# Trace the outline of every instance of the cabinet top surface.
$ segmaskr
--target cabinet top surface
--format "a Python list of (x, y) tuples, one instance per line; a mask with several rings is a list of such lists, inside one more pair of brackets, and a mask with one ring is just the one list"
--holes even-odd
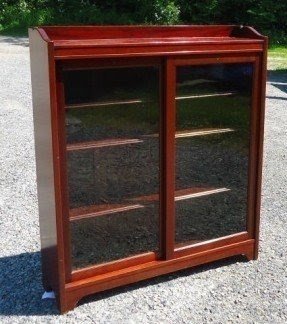
[(36, 28), (45, 42), (52, 42), (55, 48), (84, 47), (101, 47), (134, 46), (147, 46), (166, 45), (170, 44), (175, 45), (200, 44), (213, 44), (252, 43), (263, 42), (264, 37), (251, 27), (231, 25), (178, 25), (176, 26), (45, 26)]

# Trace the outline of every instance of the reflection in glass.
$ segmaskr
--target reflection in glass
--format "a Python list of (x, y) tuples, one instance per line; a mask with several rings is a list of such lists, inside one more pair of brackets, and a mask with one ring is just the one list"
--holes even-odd
[(142, 101), (156, 99), (158, 95), (157, 91), (158, 85), (158, 81), (157, 77), (158, 71), (157, 67), (121, 67), (117, 68), (101, 68), (95, 69), (64, 71), (65, 95), (65, 101), (66, 105), (89, 103), (95, 103), (95, 104), (138, 100)]
[(68, 154), (68, 171), (70, 208), (77, 208), (82, 206), (100, 204), (106, 203), (111, 204), (116, 204), (126, 202), (137, 197), (158, 193), (159, 183), (158, 176), (159, 170), (158, 166), (159, 160), (158, 139), (147, 139), (141, 143), (98, 148), (94, 149), (73, 151)]
[(97, 263), (103, 263), (150, 251), (156, 250), (158, 245), (158, 203), (144, 206), (134, 210), (106, 215), (71, 222), (72, 250), (73, 269), (77, 269)]
[(253, 64), (219, 64), (215, 65), (191, 66), (177, 67), (176, 105), (176, 190), (192, 191), (194, 187), (199, 193), (196, 197), (181, 199), (176, 198), (176, 229), (175, 238), (177, 247), (188, 245), (228, 235), (246, 230), (249, 134), (249, 121), (251, 105), (252, 79)]
[(135, 68), (114, 68), (77, 71), (66, 71), (64, 77), (66, 108), (66, 123), (68, 179), (71, 226), (72, 268), (76, 269), (95, 264), (107, 262), (145, 252), (158, 250), (159, 237), (159, 207), (158, 199), (144, 198), (157, 196), (159, 192), (159, 128), (158, 69), (154, 67), (139, 67)]

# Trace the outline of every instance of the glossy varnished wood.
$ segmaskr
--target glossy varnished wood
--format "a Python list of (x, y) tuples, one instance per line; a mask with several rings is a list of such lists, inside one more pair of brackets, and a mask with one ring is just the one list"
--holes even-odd
[(55, 59), (88, 58), (106, 56), (104, 57), (151, 56), (173, 55), (177, 53), (186, 54), (195, 53), (217, 53), (221, 52), (225, 53), (242, 52), (260, 52), (262, 48), (263, 39), (253, 30), (247, 27), (231, 26), (189, 26), (167, 26), (163, 27), (155, 26), (96, 26), (74, 27), (61, 27), (53, 26), (38, 28), (44, 39), (49, 40), (54, 43)]
[(258, 105), (257, 128), (258, 144), (257, 156), (258, 158), (256, 172), (256, 182), (255, 211), (255, 218), (254, 233), (255, 243), (254, 254), (253, 258), (256, 259), (258, 258), (259, 244), (259, 235), (260, 219), (261, 197), (262, 178), (263, 156), (264, 132), (265, 103), (266, 86), (267, 76), (267, 59), (268, 41), (268, 37), (263, 37), (264, 41), (264, 45), (263, 50), (260, 56), (259, 65), (259, 80), (262, 80), (258, 85), (258, 94), (257, 92), (258, 100)]
[(172, 259), (174, 251), (174, 235), (175, 221), (174, 217), (175, 205), (174, 197), (175, 187), (175, 179), (174, 181), (175, 173), (175, 104), (174, 100), (175, 96), (175, 68), (171, 59), (166, 59), (164, 66), (164, 110), (163, 114), (164, 118), (163, 137), (163, 156), (164, 158), (162, 168), (164, 187), (163, 206), (164, 204), (164, 221), (163, 232), (165, 236), (163, 253), (166, 260)]
[[(81, 207), (70, 209), (69, 216), (71, 221), (75, 221), (83, 219), (90, 218), (123, 212), (129, 211), (137, 209), (145, 208), (148, 204), (159, 201), (160, 194), (150, 194), (152, 195), (141, 196), (133, 198), (126, 199), (126, 204), (107, 204), (93, 205)], [(229, 191), (230, 189), (223, 187), (224, 188), (204, 187), (194, 187), (174, 191), (173, 195), (174, 201), (178, 201), (190, 199), (210, 195), (217, 194), (223, 192)], [(165, 218), (163, 224), (166, 220)], [(166, 239), (169, 240), (169, 238)]]
[(51, 103), (52, 97), (49, 78), (49, 49), (47, 43), (44, 43), (38, 32), (34, 30), (30, 30), (29, 34), (30, 40), (30, 55), (32, 79), (33, 101), (33, 111), (35, 139), (36, 166), (37, 172), (39, 214), (40, 218), (40, 225), (43, 271), (43, 279), (45, 290), (54, 289), (59, 285), (57, 266), (58, 261), (57, 242), (56, 204), (55, 197), (55, 191), (52, 142), (52, 121)]
[(61, 183), (59, 151), (59, 134), (57, 113), (56, 74), (53, 48), (51, 43), (47, 43), (42, 39), (37, 31), (29, 29), (30, 47), (31, 71), (33, 98), (33, 108), (35, 139), (35, 145), (37, 176), (38, 202), (39, 208), (39, 217), (41, 240), (42, 268), (43, 285), (45, 290), (53, 290), (56, 295), (58, 305), (60, 309), (66, 306), (65, 291), (65, 286), (66, 280), (65, 276), (64, 249), (64, 233), (62, 211)]
[[(55, 290), (60, 311), (65, 312), (73, 308), (81, 298), (87, 295), (190, 267), (239, 254), (245, 255), (249, 260), (257, 258), (258, 253), (264, 116), (267, 50), (267, 39), (251, 27), (229, 26), (97, 26), (41, 27), (29, 30), (30, 43), (36, 154), (43, 277), (44, 288)], [(228, 128), (202, 129), (180, 132), (175, 131), (175, 106), (177, 100), (195, 100), (201, 96), (176, 97), (175, 85), (176, 81), (176, 67), (183, 65), (200, 65), (217, 63), (252, 63), (254, 67), (250, 135), (249, 179), (248, 190), (248, 210), (246, 231), (204, 242), (192, 241), (188, 245), (175, 244), (175, 200), (192, 199), (197, 195), (216, 194), (229, 188), (187, 188), (183, 190), (175, 191), (175, 144), (178, 138), (219, 134), (234, 131)], [(96, 106), (129, 105), (138, 104), (141, 98), (113, 102), (83, 103), (76, 105), (65, 105), (62, 71), (136, 66), (157, 66), (160, 71), (160, 190), (158, 194), (152, 194), (133, 198), (125, 204), (115, 206), (97, 205), (69, 210), (67, 176), (67, 155), (80, 150), (95, 150), (105, 147), (123, 145), (140, 145), (152, 135), (132, 138), (114, 139), (67, 144), (65, 130), (65, 112), (69, 109), (84, 109)], [(77, 222), (84, 218), (96, 217), (127, 208), (144, 208), (145, 204), (160, 200), (160, 249), (158, 253), (149, 252), (119, 260), (75, 270), (71, 269), (70, 222)], [(217, 93), (216, 96), (233, 96), (235, 93)]]
[(253, 29), (249, 27), (243, 27), (235, 25), (194, 25), (158, 26), (147, 26), (141, 25), (143, 26), (44, 26), (39, 28), (44, 40), (45, 38), (53, 41), (70, 40), (77, 40), (80, 42), (85, 39), (90, 40), (101, 39), (142, 38), (158, 38), (162, 39), (171, 38), (189, 37), (204, 38), (219, 38), (224, 37), (239, 38), (262, 39), (262, 36)]
[(153, 261), (146, 263), (111, 272), (97, 276), (86, 278), (66, 285), (66, 292), (67, 296), (66, 303), (66, 308), (60, 309), (63, 313), (75, 307), (79, 299), (87, 295), (105, 290), (151, 278), (157, 276), (169, 273), (217, 260), (241, 254), (246, 255), (248, 259), (252, 259), (254, 244), (254, 240), (241, 241), (241, 242), (228, 245), (188, 255), (174, 259), (163, 261)]

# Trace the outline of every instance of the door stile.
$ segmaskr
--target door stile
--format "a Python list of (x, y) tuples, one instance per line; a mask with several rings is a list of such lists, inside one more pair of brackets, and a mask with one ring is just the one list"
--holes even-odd
[(62, 75), (62, 70), (58, 65), (57, 74), (57, 98), (58, 105), (57, 109), (58, 117), (59, 141), (60, 158), (61, 172), (61, 179), (62, 213), (63, 232), (64, 250), (65, 276), (67, 282), (71, 282), (71, 262), (70, 253), (71, 249), (70, 244), (70, 233), (69, 210), (68, 188), (67, 179), (67, 168), (66, 145), (65, 118), (65, 93)]
[[(206, 65), (220, 63), (230, 64), (235, 63), (250, 63), (253, 65), (252, 82), (252, 86), (249, 132), (250, 130), (249, 147), (248, 169), (247, 198), (246, 225), (246, 230), (223, 237), (222, 237), (191, 246), (186, 246), (175, 250), (173, 257), (195, 253), (198, 251), (196, 250), (202, 251), (207, 250), (211, 243), (216, 245), (214, 246), (222, 246), (226, 240), (230, 240), (230, 242), (236, 242), (245, 240), (248, 238), (257, 240), (258, 234), (258, 223), (257, 218), (259, 213), (258, 210), (258, 196), (258, 172), (260, 175), (261, 169), (257, 167), (259, 162), (258, 156), (263, 153), (261, 148), (258, 153), (258, 148), (263, 139), (259, 139), (261, 132), (263, 116), (261, 99), (262, 98), (262, 94), (259, 87), (260, 87), (259, 79), (261, 79), (261, 57), (257, 55), (251, 55), (253, 56), (233, 57), (225, 57), (227, 56), (208, 58), (195, 58), (189, 57), (184, 59), (180, 58), (174, 58), (172, 61), (172, 69), (174, 84), (176, 84), (176, 67), (187, 65), (193, 66), (200, 65)], [(174, 110), (174, 135), (176, 131), (176, 104), (175, 100), (176, 94), (176, 88), (174, 85), (174, 100), (171, 105)], [(174, 230), (173, 241), (175, 246), (175, 203), (173, 206), (173, 222)], [(175, 167), (175, 149), (173, 152), (174, 165)], [(175, 148), (175, 142), (173, 139), (172, 145)], [(175, 187), (173, 189), (175, 193)], [(174, 194), (172, 199), (174, 200)]]
[(259, 64), (259, 56), (254, 63), (253, 77), (252, 86), (252, 99), (250, 117), (250, 140), (249, 153), (248, 188), (248, 199), (247, 222), (247, 230), (249, 238), (254, 238), (254, 212), (255, 208), (256, 186), (256, 172), (257, 160), (258, 158), (256, 149), (257, 145), (258, 122), (257, 124), (258, 108), (258, 92)]
[(258, 141), (257, 154), (258, 158), (257, 162), (256, 179), (256, 190), (255, 213), (254, 236), (255, 240), (254, 259), (258, 259), (259, 239), (260, 216), (261, 202), (262, 173), (263, 161), (264, 123), (265, 113), (265, 100), (266, 92), (267, 70), (267, 62), (268, 42), (268, 38), (264, 36), (264, 49), (262, 54), (260, 57), (259, 72), (259, 76), (261, 83), (258, 82), (260, 88), (259, 88), (257, 96), (258, 96), (258, 114), (257, 118), (258, 128)]
[(163, 85), (164, 83), (163, 92), (163, 113), (162, 134), (163, 142), (162, 149), (163, 147), (162, 179), (163, 184), (162, 201), (162, 213), (163, 217), (162, 222), (162, 233), (164, 233), (162, 244), (163, 257), (167, 260), (174, 258), (175, 219), (175, 202), (174, 198), (175, 186), (175, 69), (174, 60), (167, 58), (164, 62)]

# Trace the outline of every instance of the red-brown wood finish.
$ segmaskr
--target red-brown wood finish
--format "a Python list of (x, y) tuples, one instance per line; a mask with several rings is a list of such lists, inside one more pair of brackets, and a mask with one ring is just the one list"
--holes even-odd
[(37, 30), (29, 29), (33, 102), (33, 112), (35, 128), (35, 147), (37, 171), (39, 214), (41, 242), (43, 281), (43, 285), (46, 290), (53, 290), (56, 292), (58, 307), (63, 310), (66, 306), (65, 279), (64, 242), (65, 231), (63, 225), (65, 222), (62, 212), (63, 202), (61, 194), (61, 183), (59, 151), (59, 136), (60, 132), (57, 126), (58, 122), (56, 88), (56, 74), (54, 56), (54, 50), (51, 42), (48, 43), (43, 40)]
[(263, 154), (264, 128), (265, 106), (266, 83), (267, 79), (267, 58), (268, 42), (268, 38), (264, 36), (264, 41), (263, 50), (260, 56), (259, 67), (259, 79), (261, 82), (258, 86), (258, 100), (257, 133), (258, 139), (257, 156), (258, 158), (256, 172), (257, 179), (256, 180), (256, 191), (255, 206), (254, 217), (255, 221), (254, 232), (255, 243), (254, 254), (253, 258), (256, 259), (258, 258), (259, 244), (259, 234), (260, 218), (261, 196), (262, 176)]
[(162, 167), (164, 183), (164, 195), (162, 200), (164, 207), (164, 214), (163, 231), (165, 235), (163, 250), (164, 259), (168, 260), (173, 258), (174, 242), (174, 213), (175, 207), (174, 196), (175, 186), (174, 182), (175, 170), (175, 159), (174, 155), (175, 139), (175, 103), (174, 105), (175, 91), (174, 85), (175, 83), (175, 69), (171, 61), (167, 59), (164, 65), (164, 82), (164, 113), (163, 140), (164, 138), (163, 152), (164, 162)]
[[(267, 38), (261, 35), (252, 28), (231, 25), (227, 26), (51, 26), (29, 29), (30, 44), (36, 154), (43, 278), (44, 289), (55, 291), (60, 311), (63, 313), (73, 308), (82, 297), (101, 291), (235, 255), (243, 254), (250, 260), (258, 257), (263, 137), (267, 50)], [(175, 70), (177, 65), (196, 65), (220, 63), (250, 62), (254, 64), (252, 104), (251, 116), (247, 227), (247, 231), (205, 242), (191, 241), (189, 245), (174, 245), (175, 221), (175, 200), (187, 194), (200, 193), (215, 188), (189, 188), (175, 192), (175, 137), (199, 136), (191, 132), (175, 133), (175, 101), (185, 99), (175, 97)], [(106, 146), (131, 145), (139, 145), (145, 138), (107, 140), (73, 144), (66, 144), (64, 116), (65, 110), (77, 107), (65, 106), (62, 71), (120, 66), (160, 66), (160, 156), (160, 193), (134, 198), (121, 205), (102, 205), (79, 208), (69, 210), (68, 200), (66, 154), (73, 151), (95, 149)], [(160, 253), (150, 252), (107, 263), (72, 271), (70, 252), (70, 221), (76, 222), (82, 219), (110, 213), (118, 209), (141, 206), (160, 199)], [(213, 132), (226, 132), (231, 130), (223, 129), (201, 129), (196, 132), (207, 136)], [(121, 104), (133, 104), (133, 102), (125, 102)], [(131, 101), (141, 99), (132, 97)], [(83, 102), (80, 109), (85, 109)]]

